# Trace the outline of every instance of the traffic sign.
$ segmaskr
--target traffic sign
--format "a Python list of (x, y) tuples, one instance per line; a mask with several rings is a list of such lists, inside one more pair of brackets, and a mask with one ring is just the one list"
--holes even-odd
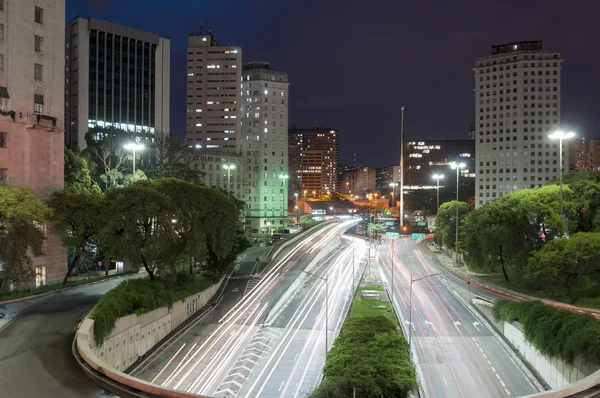
[(423, 233), (413, 233), (412, 236), (413, 239), (423, 239), (425, 238), (425, 234)]
[(387, 221), (385, 224), (389, 226), (394, 225), (394, 222), (392, 221)]
[(420, 226), (425, 226), (428, 224), (425, 222), (418, 222), (417, 225)]
[(389, 238), (394, 239), (398, 239), (399, 237), (399, 233), (393, 232), (386, 232), (386, 237)]

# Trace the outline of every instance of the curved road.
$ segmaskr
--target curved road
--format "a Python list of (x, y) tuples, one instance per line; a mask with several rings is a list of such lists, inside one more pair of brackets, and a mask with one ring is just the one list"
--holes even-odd
[[(0, 397), (22, 398), (44, 398), (48, 397), (75, 398), (87, 397), (94, 398), (115, 396), (101, 389), (82, 372), (72, 355), (71, 347), (74, 336), (74, 328), (78, 322), (104, 294), (126, 278), (117, 278), (94, 284), (82, 286), (51, 295), (18, 303), (0, 305), (0, 312), (7, 315), (0, 324)], [(140, 274), (128, 278), (140, 277)]]

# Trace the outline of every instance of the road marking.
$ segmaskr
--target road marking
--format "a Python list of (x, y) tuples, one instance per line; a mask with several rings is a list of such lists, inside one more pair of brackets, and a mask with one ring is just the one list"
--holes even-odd
[(508, 389), (505, 388), (505, 392), (506, 392), (508, 396), (511, 396), (511, 394)]
[(487, 361), (488, 365), (492, 366), (490, 365), (492, 365), (490, 361), (488, 359)]
[(234, 292), (239, 292), (239, 291), (238, 287), (236, 287), (231, 291)]
[(496, 374), (496, 370), (493, 366), (491, 367), (492, 371), (494, 371)]
[(456, 321), (455, 320), (454, 325), (457, 330), (459, 330), (458, 327), (459, 326), (462, 324), (458, 321)]
[(445, 378), (443, 378), (445, 385), (448, 386), (448, 384)]
[(480, 328), (479, 330), (478, 325), (480, 325), (480, 323), (478, 322), (473, 322), (473, 326), (477, 329), (478, 332), (480, 332)]
[(278, 392), (280, 392), (285, 383), (285, 379), (281, 384), (278, 390)]
[(500, 380), (500, 382), (502, 386), (502, 387), (506, 388), (506, 386), (503, 380)]
[(294, 358), (294, 362), (297, 360), (300, 354), (301, 353), (297, 353)]
[(473, 336), (472, 339), (475, 343), (476, 341), (476, 340)]
[(433, 331), (437, 331), (436, 330), (432, 322), (428, 321), (425, 321), (425, 324), (427, 324), (431, 326), (433, 330)]
[(486, 360), (487, 358), (487, 357), (485, 353), (483, 355)]
[(499, 381), (500, 380), (501, 380), (500, 376), (496, 373), (495, 374)]

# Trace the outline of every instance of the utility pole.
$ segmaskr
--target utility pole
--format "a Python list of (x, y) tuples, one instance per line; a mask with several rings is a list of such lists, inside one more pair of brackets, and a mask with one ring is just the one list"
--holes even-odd
[(403, 223), (403, 215), (404, 211), (403, 206), (403, 197), (404, 175), (404, 106), (401, 106), (401, 135), (400, 168), (401, 173), (400, 184), (400, 211), (399, 216), (400, 218), (399, 223), (400, 231), (402, 231)]

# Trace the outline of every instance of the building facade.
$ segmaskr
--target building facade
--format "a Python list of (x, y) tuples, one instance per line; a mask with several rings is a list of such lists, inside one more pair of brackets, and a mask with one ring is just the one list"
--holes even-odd
[(476, 141), (476, 208), (517, 189), (537, 187), (558, 176), (560, 167), (568, 163), (568, 141), (564, 142), (563, 165), (559, 165), (558, 142), (551, 140), (549, 134), (560, 127), (561, 66), (563, 59), (559, 51), (543, 49), (541, 41), (528, 42), (517, 42), (492, 47), (492, 55), (476, 58), (474, 70), (475, 86)]
[(79, 17), (67, 24), (66, 33), (65, 81), (66, 117), (66, 136), (65, 145), (74, 150), (82, 150), (86, 148), (85, 134), (92, 128), (116, 128), (135, 133), (153, 134), (156, 132), (169, 134), (170, 111), (170, 41), (156, 34), (93, 18)]
[(290, 176), (288, 170), (288, 76), (286, 72), (272, 70), (269, 62), (244, 62), (242, 70), (242, 135), (241, 148), (243, 159), (243, 198), (246, 203), (246, 229), (253, 233), (263, 233), (269, 230), (282, 230), (287, 228), (288, 212), (288, 204)]
[(214, 150), (198, 149), (198, 163), (196, 166), (202, 173), (201, 179), (205, 185), (222, 189), (230, 193), (238, 199), (242, 199), (242, 157), (240, 153), (236, 153)]
[(595, 139), (589, 141), (589, 151), (587, 157), (588, 158), (587, 165), (587, 170), (589, 171), (600, 172), (600, 140)]
[(340, 188), (345, 194), (347, 190), (350, 195), (363, 197), (370, 193), (375, 192), (376, 188), (376, 168), (367, 166), (358, 166), (351, 169), (345, 173)]
[(587, 143), (584, 137), (576, 137), (571, 139), (569, 143), (569, 172), (576, 172), (583, 171), (587, 170), (588, 164), (588, 160)]
[[(0, 12), (3, 38), (0, 42), (0, 181), (12, 186), (23, 186), (32, 190), (40, 199), (44, 199), (54, 190), (62, 188), (64, 183), (64, 68), (65, 0), (3, 0)], [(45, 237), (41, 255), (34, 256), (32, 260), (35, 271), (35, 282), (37, 286), (62, 280), (67, 270), (66, 253), (58, 234), (49, 222), (42, 226)]]
[(339, 190), (338, 183), (338, 171), (337, 173), (339, 150), (339, 136), (337, 131), (332, 128), (322, 126), (317, 124), (314, 128), (297, 128), (294, 124), (289, 131), (289, 140), (290, 146), (294, 146), (298, 161), (293, 165), (295, 169), (290, 169), (292, 178), (296, 181), (299, 188), (302, 192), (307, 191), (307, 197), (315, 196), (318, 197), (329, 192), (335, 192)]
[[(388, 165), (390, 166), (381, 167), (376, 169), (376, 190), (383, 192), (390, 190), (390, 183), (400, 183), (401, 177), (401, 169), (399, 165)], [(399, 187), (395, 190), (398, 191)]]
[(213, 149), (230, 152), (239, 152), (241, 148), (241, 95), (240, 86), (242, 67), (242, 48), (234, 46), (220, 46), (210, 31), (204, 34), (201, 27), (199, 31), (191, 32), (188, 38), (187, 65), (187, 87), (186, 140), (196, 148)]

